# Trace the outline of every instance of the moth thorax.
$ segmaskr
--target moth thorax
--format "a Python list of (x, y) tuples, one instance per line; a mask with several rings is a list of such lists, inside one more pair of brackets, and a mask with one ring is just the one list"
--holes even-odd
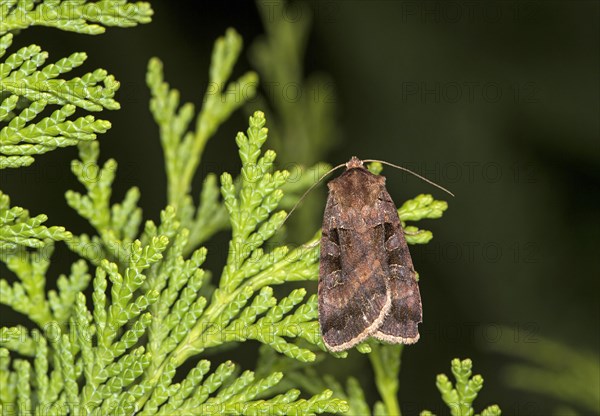
[(348, 170), (342, 175), (328, 184), (331, 191), (335, 193), (338, 204), (344, 207), (359, 209), (365, 205), (371, 205), (378, 199), (381, 189), (385, 182), (385, 178), (381, 176), (376, 176), (364, 169), (358, 168)]

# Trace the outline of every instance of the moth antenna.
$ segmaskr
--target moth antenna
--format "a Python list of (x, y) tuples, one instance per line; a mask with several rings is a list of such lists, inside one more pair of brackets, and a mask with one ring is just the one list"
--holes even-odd
[(452, 192), (438, 184), (418, 174), (407, 168), (397, 165), (384, 161), (373, 159), (366, 159), (362, 162), (376, 162), (393, 167), (398, 169), (409, 173), (434, 186), (443, 191), (454, 197), (455, 196)]
[(298, 201), (292, 208), (288, 213), (284, 219), (280, 227), (285, 223), (292, 213), (299, 205), (304, 199), (313, 189), (315, 187), (326, 177), (330, 174), (336, 170), (346, 166), (346, 163), (343, 163), (334, 167), (320, 177), (317, 182), (316, 182), (307, 189)]

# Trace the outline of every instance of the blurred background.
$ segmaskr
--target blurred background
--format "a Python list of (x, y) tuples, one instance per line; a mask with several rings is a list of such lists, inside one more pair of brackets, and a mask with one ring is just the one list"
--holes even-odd
[[(434, 384), (436, 374), (448, 371), (451, 358), (473, 358), (475, 372), (483, 375), (486, 383), (475, 408), (498, 402), (506, 415), (599, 415), (600, 279), (600, 84), (600, 2), (507, 1), (493, 2), (342, 1), (330, 0), (285, 3), (275, 0), (262, 3), (227, 1), (153, 1), (154, 22), (131, 30), (109, 29), (106, 35), (95, 37), (66, 33), (47, 28), (31, 28), (16, 39), (17, 45), (37, 43), (50, 52), (51, 61), (79, 50), (90, 56), (81, 72), (103, 66), (123, 84), (118, 97), (123, 110), (101, 115), (114, 125), (101, 139), (101, 158), (115, 158), (120, 164), (114, 192), (118, 200), (131, 185), (140, 186), (145, 217), (156, 220), (166, 201), (166, 183), (158, 131), (148, 109), (149, 93), (144, 81), (149, 57), (159, 56), (165, 64), (165, 80), (181, 91), (182, 101), (193, 101), (199, 108), (207, 83), (212, 42), (232, 26), (244, 37), (245, 48), (233, 78), (251, 69), (260, 71), (262, 95), (232, 117), (208, 144), (195, 186), (198, 194), (205, 173), (239, 170), (234, 134), (247, 128), (247, 115), (256, 108), (267, 111), (267, 125), (274, 128), (273, 143), (283, 167), (327, 162), (336, 166), (352, 157), (375, 158), (408, 167), (455, 192), (454, 199), (425, 183), (393, 169), (384, 169), (390, 193), (397, 204), (424, 192), (450, 203), (443, 219), (418, 223), (435, 234), (430, 245), (410, 247), (419, 274), (424, 316), (419, 344), (404, 348), (399, 397), (405, 415), (414, 415), (424, 408), (446, 414)], [(15, 204), (49, 216), (49, 225), (63, 225), (76, 233), (92, 231), (58, 198), (68, 189), (81, 189), (71, 175), (69, 163), (78, 153), (70, 148), (38, 157), (33, 166), (2, 174), (2, 187)], [(319, 229), (326, 196), (323, 185), (302, 205), (289, 229), (305, 232), (299, 243)], [(347, 374), (357, 374), (371, 401), (376, 395), (367, 358), (355, 353), (347, 361), (327, 360), (325, 368), (343, 380)], [(223, 232), (209, 244), (209, 268), (219, 270), (223, 262), (228, 234)], [(238, 361), (252, 369), (257, 351), (239, 351)], [(72, 259), (66, 251), (57, 250), (56, 276)]]

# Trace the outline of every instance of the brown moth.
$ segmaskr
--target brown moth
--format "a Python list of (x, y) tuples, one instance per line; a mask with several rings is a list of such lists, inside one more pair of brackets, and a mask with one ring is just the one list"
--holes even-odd
[(346, 164), (346, 171), (328, 183), (329, 193), (323, 219), (318, 290), (319, 321), (323, 339), (327, 348), (334, 352), (346, 350), (371, 337), (391, 343), (413, 344), (419, 340), (418, 323), (422, 322), (422, 305), (415, 272), (396, 207), (385, 187), (385, 177), (371, 174), (357, 157), (353, 157)]

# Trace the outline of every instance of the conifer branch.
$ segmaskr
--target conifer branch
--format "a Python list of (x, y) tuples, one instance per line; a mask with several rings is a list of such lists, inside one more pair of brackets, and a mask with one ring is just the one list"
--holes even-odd
[(33, 26), (41, 26), (54, 27), (62, 30), (86, 34), (100, 34), (105, 32), (105, 26), (131, 27), (141, 23), (149, 23), (153, 12), (148, 2), (140, 2), (130, 3), (126, 1), (103, 0), (99, 1), (47, 0), (41, 2), (33, 0), (5, 0), (0, 5), (0, 34)]
[(199, 207), (195, 208), (190, 194), (192, 180), (199, 165), (207, 141), (214, 135), (221, 124), (238, 108), (254, 96), (258, 80), (256, 73), (248, 72), (235, 81), (229, 80), (234, 65), (241, 51), (242, 39), (233, 29), (229, 29), (226, 34), (215, 42), (209, 74), (209, 83), (204, 95), (202, 109), (196, 117), (195, 131), (188, 131), (195, 112), (193, 103), (185, 103), (179, 108), (179, 92), (164, 82), (162, 62), (155, 58), (149, 62), (147, 78), (147, 82), (152, 94), (150, 106), (152, 113), (160, 129), (160, 136), (165, 155), (168, 189), (168, 204), (178, 209), (183, 224), (191, 231), (190, 242), (190, 250), (197, 247), (213, 234), (229, 225), (224, 207), (216, 205), (218, 193), (214, 174), (208, 175), (205, 181)]
[(98, 142), (92, 142), (79, 145), (80, 160), (72, 161), (71, 170), (87, 191), (85, 195), (75, 191), (69, 190), (65, 195), (68, 204), (81, 216), (87, 220), (97, 230), (97, 235), (91, 237), (85, 234), (71, 238), (67, 243), (72, 250), (95, 265), (99, 265), (102, 259), (107, 258), (124, 265), (130, 257), (129, 247), (138, 234), (140, 224), (142, 220), (142, 210), (137, 205), (140, 195), (137, 187), (130, 188), (121, 203), (111, 204), (112, 186), (117, 170), (117, 162), (110, 158), (101, 168), (98, 163), (99, 147)]
[[(98, 134), (105, 133), (111, 126), (110, 122), (87, 115), (73, 118), (77, 108), (96, 112), (105, 109), (116, 110), (120, 104), (113, 98), (120, 84), (103, 69), (97, 69), (82, 76), (66, 79), (67, 74), (83, 64), (88, 56), (82, 52), (74, 53), (53, 63), (47, 63), (49, 54), (37, 45), (25, 46), (6, 56), (7, 51), (12, 45), (14, 36), (12, 32), (34, 26), (49, 26), (64, 30), (90, 34), (104, 33), (105, 28), (101, 25), (126, 27), (150, 22), (152, 11), (148, 3), (105, 0), (94, 2), (63, 0), (47, 0), (43, 2), (31, 0), (5, 0), (0, 3), (0, 57), (3, 61), (0, 65), (0, 153), (0, 169), (28, 166), (34, 162), (34, 157), (59, 148), (71, 146), (87, 141), (95, 140)], [(52, 106), (58, 106), (49, 116), (39, 116)]]
[[(27, 166), (33, 163), (35, 155), (46, 153), (60, 147), (72, 146), (85, 141), (94, 140), (98, 134), (106, 132), (110, 127), (110, 122), (103, 120), (97, 120), (91, 115), (71, 119), (77, 107), (90, 111), (99, 111), (103, 109), (118, 109), (119, 105), (113, 98), (120, 84), (103, 69), (68, 80), (59, 77), (64, 74), (83, 64), (87, 57), (85, 53), (75, 53), (52, 64), (44, 65), (49, 55), (36, 45), (30, 45), (8, 56), (0, 66), (0, 89), (5, 92), (0, 97), (0, 122), (3, 126), (0, 130), (0, 168)], [(0, 58), (4, 56), (7, 48), (12, 45), (13, 35), (9, 33), (0, 38)], [(41, 118), (38, 116), (50, 105), (59, 105), (58, 109), (49, 116)]]
[[(438, 374), (436, 381), (436, 385), (441, 395), (444, 402), (449, 409), (452, 416), (501, 416), (501, 411), (498, 405), (491, 405), (484, 409), (481, 413), (476, 415), (472, 405), (483, 385), (483, 378), (479, 375), (472, 376), (472, 361), (468, 359), (463, 360), (455, 359), (451, 363), (451, 369), (456, 381), (454, 386), (445, 374)], [(420, 416), (435, 416), (432, 412), (426, 410), (421, 412)]]

